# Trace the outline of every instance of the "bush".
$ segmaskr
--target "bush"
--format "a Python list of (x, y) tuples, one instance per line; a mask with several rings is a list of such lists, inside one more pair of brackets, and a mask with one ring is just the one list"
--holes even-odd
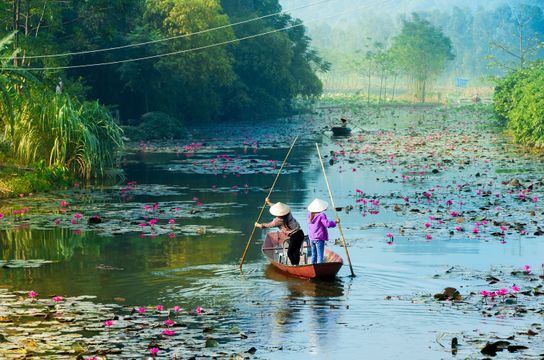
[(497, 93), (495, 96), (495, 108), (497, 115), (507, 120), (507, 128), (511, 131), (515, 141), (522, 144), (539, 148), (544, 148), (544, 62), (539, 62), (534, 64), (530, 67), (509, 75), (499, 84)]
[(525, 69), (508, 74), (505, 78), (501, 79), (495, 88), (495, 92), (493, 98), (495, 108), (495, 112), (500, 122), (504, 125), (506, 125), (508, 121), (508, 113), (512, 110), (513, 102), (512, 94), (515, 88), (518, 84), (529, 76), (529, 74)]
[(121, 129), (117, 126), (107, 109), (96, 102), (81, 102), (66, 95), (56, 95), (49, 92), (35, 90), (32, 101), (24, 102), (18, 107), (13, 135), (7, 133), (14, 146), (14, 150), (17, 161), (24, 165), (31, 165), (43, 159), (47, 162), (47, 166), (54, 168), (64, 167), (70, 170), (73, 174), (87, 179), (96, 176), (103, 176), (106, 170), (116, 165), (116, 153), (123, 145)]
[(183, 137), (183, 125), (182, 121), (165, 113), (159, 112), (151, 112), (142, 115), (140, 124), (135, 127), (123, 127), (126, 136), (135, 141), (141, 140), (178, 139)]
[(21, 173), (20, 169), (18, 174), (14, 174), (6, 180), (4, 182), (5, 186), (11, 193), (15, 194), (35, 192), (45, 192), (60, 188), (71, 186), (75, 181), (68, 168), (60, 166), (47, 167), (44, 161), (40, 161), (37, 165), (34, 171), (25, 171)]

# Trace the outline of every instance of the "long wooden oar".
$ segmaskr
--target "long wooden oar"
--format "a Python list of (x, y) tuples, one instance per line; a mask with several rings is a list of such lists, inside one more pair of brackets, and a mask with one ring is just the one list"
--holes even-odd
[[(294, 140), (290, 147), (282, 164), (278, 172), (266, 198), (269, 198), (272, 193), (275, 186), (288, 159), (293, 148), (298, 138), (298, 135)], [(246, 254), (249, 248), (252, 239), (256, 230), (256, 227), (254, 223), (253, 229), (250, 236), (243, 254), (241, 260), (239, 268), (241, 273)], [(256, 222), (259, 223), (262, 216), (267, 205), (266, 199), (257, 218)]]
[[(332, 206), (333, 207), (336, 218), (337, 219), (339, 220), (331, 190), (328, 179), (325, 169), (320, 150), (319, 145), (316, 143), (317, 152), (318, 154), (325, 180)], [(338, 227), (346, 254), (351, 273), (352, 276), (355, 276), (351, 262), (348, 250), (346, 244), (342, 229), (340, 222), (338, 222)]]

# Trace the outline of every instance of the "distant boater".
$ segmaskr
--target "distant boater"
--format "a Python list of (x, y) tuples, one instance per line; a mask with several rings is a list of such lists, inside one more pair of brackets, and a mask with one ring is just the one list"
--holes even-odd
[(346, 128), (347, 126), (348, 120), (345, 118), (343, 117), (339, 120), (341, 120), (341, 127)]

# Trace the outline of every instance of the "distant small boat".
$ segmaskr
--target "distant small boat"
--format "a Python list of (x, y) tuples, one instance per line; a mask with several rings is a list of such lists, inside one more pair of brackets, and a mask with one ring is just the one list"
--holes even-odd
[(271, 264), (279, 270), (285, 273), (295, 277), (311, 279), (329, 279), (334, 278), (342, 266), (343, 262), (342, 258), (337, 254), (329, 249), (325, 249), (324, 256), (325, 263), (314, 264), (308, 263), (310, 260), (305, 256), (301, 256), (301, 265), (289, 265), (286, 254), (286, 250), (282, 245), (282, 240), (278, 232), (272, 232), (267, 234), (262, 247), (262, 252), (269, 260)]
[(331, 130), (334, 136), (346, 136), (351, 134), (352, 129), (347, 127), (331, 127)]

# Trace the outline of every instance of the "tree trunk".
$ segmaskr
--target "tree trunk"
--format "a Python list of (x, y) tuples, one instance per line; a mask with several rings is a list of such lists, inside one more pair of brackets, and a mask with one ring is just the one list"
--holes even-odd
[(35, 37), (37, 37), (40, 29), (40, 27), (43, 21), (48, 1), (47, 0), (43, 2), (45, 3), (44, 4), (43, 9), (39, 20), (37, 26), (36, 25)]
[(370, 95), (371, 79), (371, 75), (369, 71), (368, 73), (368, 79), (367, 96), (367, 105), (371, 104), (370, 103)]
[(384, 76), (384, 72), (382, 69), (380, 76), (380, 85), (379, 96), (378, 103), (381, 103), (382, 96), (383, 82)]
[(396, 85), (397, 77), (398, 76), (395, 72), (394, 79), (394, 80), (392, 92), (392, 101), (394, 100), (395, 96)]
[(29, 30), (30, 32), (29, 26), (31, 11), (31, 0), (26, 0), (25, 23), (24, 28), (25, 26), (25, 43), (22, 60), (21, 61), (21, 65), (24, 65), (27, 51), (28, 47), (28, 40)]
[[(15, 37), (14, 50), (18, 49), (19, 45), (19, 37), (18, 33), (19, 21), (19, 10), (20, 0), (13, 0), (12, 12), (13, 18), (13, 30), (15, 33)], [(14, 62), (14, 66), (17, 67), (18, 65), (18, 56), (19, 55), (15, 56), (13, 60)]]
[(384, 102), (387, 102), (387, 76), (385, 76), (384, 81)]

